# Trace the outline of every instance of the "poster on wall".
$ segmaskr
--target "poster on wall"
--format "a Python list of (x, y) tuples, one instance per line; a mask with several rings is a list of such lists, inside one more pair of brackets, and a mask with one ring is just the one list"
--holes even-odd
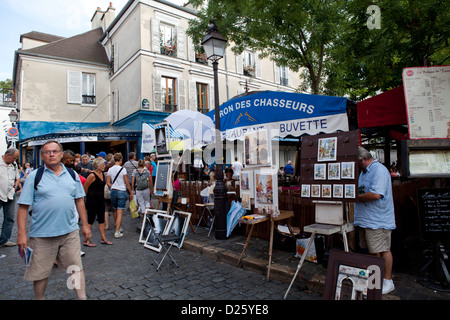
[(403, 69), (403, 82), (408, 121), (409, 139), (443, 139), (450, 138), (450, 66), (435, 66), (431, 67), (421, 67), (407, 68)]

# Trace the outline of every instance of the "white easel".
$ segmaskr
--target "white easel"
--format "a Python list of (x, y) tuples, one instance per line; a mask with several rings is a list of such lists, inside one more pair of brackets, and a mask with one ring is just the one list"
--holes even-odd
[(315, 218), (316, 223), (304, 227), (304, 232), (311, 232), (311, 236), (306, 247), (301, 259), (298, 264), (297, 269), (285, 294), (284, 298), (285, 300), (302, 266), (316, 234), (331, 235), (337, 233), (341, 233), (343, 237), (344, 247), (345, 251), (349, 252), (347, 237), (347, 233), (354, 230), (353, 224), (349, 222), (347, 210), (346, 213), (346, 220), (345, 224), (343, 219), (344, 213), (344, 206), (343, 202), (337, 201), (313, 201), (316, 205)]

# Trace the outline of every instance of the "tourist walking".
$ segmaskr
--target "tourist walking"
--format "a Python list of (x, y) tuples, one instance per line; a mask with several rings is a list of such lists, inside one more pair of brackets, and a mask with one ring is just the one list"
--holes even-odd
[[(93, 170), (89, 176), (88, 176), (84, 185), (84, 189), (86, 194), (86, 200), (87, 218), (89, 226), (92, 231), (92, 226), (97, 218), (97, 220), (101, 239), (101, 244), (110, 245), (113, 244), (106, 239), (105, 228), (105, 207), (104, 190), (106, 182), (106, 178), (103, 172), (105, 167), (105, 162), (103, 157), (97, 157), (93, 162)], [(95, 247), (95, 244), (90, 241), (85, 239), (82, 245), (89, 247)]]
[[(30, 264), (26, 269), (24, 278), (28, 281), (33, 281), (35, 299), (43, 300), (55, 259), (59, 266), (71, 273), (72, 283), (78, 299), (86, 299), (84, 272), (81, 260), (81, 254), (78, 218), (75, 213), (74, 202), (78, 212), (82, 227), (82, 233), (88, 241), (92, 234), (87, 222), (84, 200), (85, 193), (78, 176), (74, 172), (70, 172), (61, 162), (63, 153), (61, 144), (55, 141), (48, 141), (42, 146), (40, 155), (44, 163), (43, 169), (35, 170), (29, 174), (18, 202), (17, 223), (18, 228), (17, 243), (21, 252), (29, 247), (33, 249), (33, 253)], [(29, 206), (33, 207), (29, 234), (27, 234), (27, 219)], [(35, 188), (34, 184), (37, 173), (42, 173)]]
[(119, 238), (123, 236), (122, 230), (121, 226), (123, 217), (123, 213), (126, 208), (127, 198), (128, 200), (127, 190), (130, 195), (130, 200), (133, 199), (133, 196), (126, 172), (122, 166), (123, 157), (121, 153), (115, 153), (113, 157), (115, 165), (108, 170), (107, 179), (106, 183), (111, 189), (110, 195), (112, 204), (114, 211), (115, 228), (115, 232), (114, 237)]
[(145, 161), (141, 159), (138, 162), (138, 169), (133, 170), (131, 188), (133, 193), (135, 192), (136, 196), (136, 200), (139, 207), (139, 212), (144, 216), (146, 209), (151, 209), (151, 190), (153, 187), (153, 185), (150, 171), (145, 167)]

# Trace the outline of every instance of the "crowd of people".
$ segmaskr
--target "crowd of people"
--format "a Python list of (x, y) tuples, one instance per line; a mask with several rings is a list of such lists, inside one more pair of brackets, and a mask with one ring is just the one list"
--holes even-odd
[[(29, 162), (19, 167), (16, 163), (19, 157), (19, 151), (15, 148), (8, 149), (0, 160), (0, 174), (6, 183), (0, 184), (0, 209), (3, 209), (4, 216), (0, 241), (0, 246), (18, 246), (20, 252), (33, 248), (33, 263), (26, 268), (24, 279), (34, 282), (35, 299), (43, 299), (49, 276), (54, 265), (64, 268), (77, 266), (72, 275), (81, 286), (75, 290), (78, 299), (85, 299), (84, 276), (81, 259), (81, 244), (91, 248), (97, 245), (91, 241), (93, 224), (97, 221), (101, 240), (99, 244), (108, 245), (114, 244), (106, 238), (112, 212), (114, 220), (114, 238), (123, 237), (122, 218), (128, 202), (136, 200), (140, 213), (144, 214), (146, 209), (151, 208), (151, 196), (156, 175), (156, 155), (153, 154), (137, 161), (135, 153), (130, 152), (125, 163), (122, 153), (108, 154), (102, 151), (94, 157), (87, 154), (79, 155), (70, 150), (64, 150), (61, 144), (55, 141), (49, 141), (42, 146), (40, 154), (45, 165), (34, 171)], [(15, 197), (18, 197), (17, 223), (18, 229), (17, 244), (9, 240), (14, 223)], [(31, 224), (27, 231), (27, 217), (31, 217)], [(82, 241), (79, 231), (81, 225), (81, 229)]]

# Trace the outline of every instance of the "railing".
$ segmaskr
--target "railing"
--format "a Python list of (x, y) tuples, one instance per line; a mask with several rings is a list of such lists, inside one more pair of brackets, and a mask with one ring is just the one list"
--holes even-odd
[(198, 111), (202, 113), (203, 114), (205, 114), (209, 112), (210, 111), (209, 108), (198, 108)]
[(82, 95), (82, 103), (85, 104), (95, 104), (96, 102), (96, 97), (91, 95)]
[(14, 90), (10, 89), (0, 89), (0, 105), (8, 106), (12, 106), (16, 103), (15, 98)]
[(177, 105), (175, 104), (169, 104), (163, 103), (164, 111), (165, 112), (169, 112), (171, 113), (177, 111)]

